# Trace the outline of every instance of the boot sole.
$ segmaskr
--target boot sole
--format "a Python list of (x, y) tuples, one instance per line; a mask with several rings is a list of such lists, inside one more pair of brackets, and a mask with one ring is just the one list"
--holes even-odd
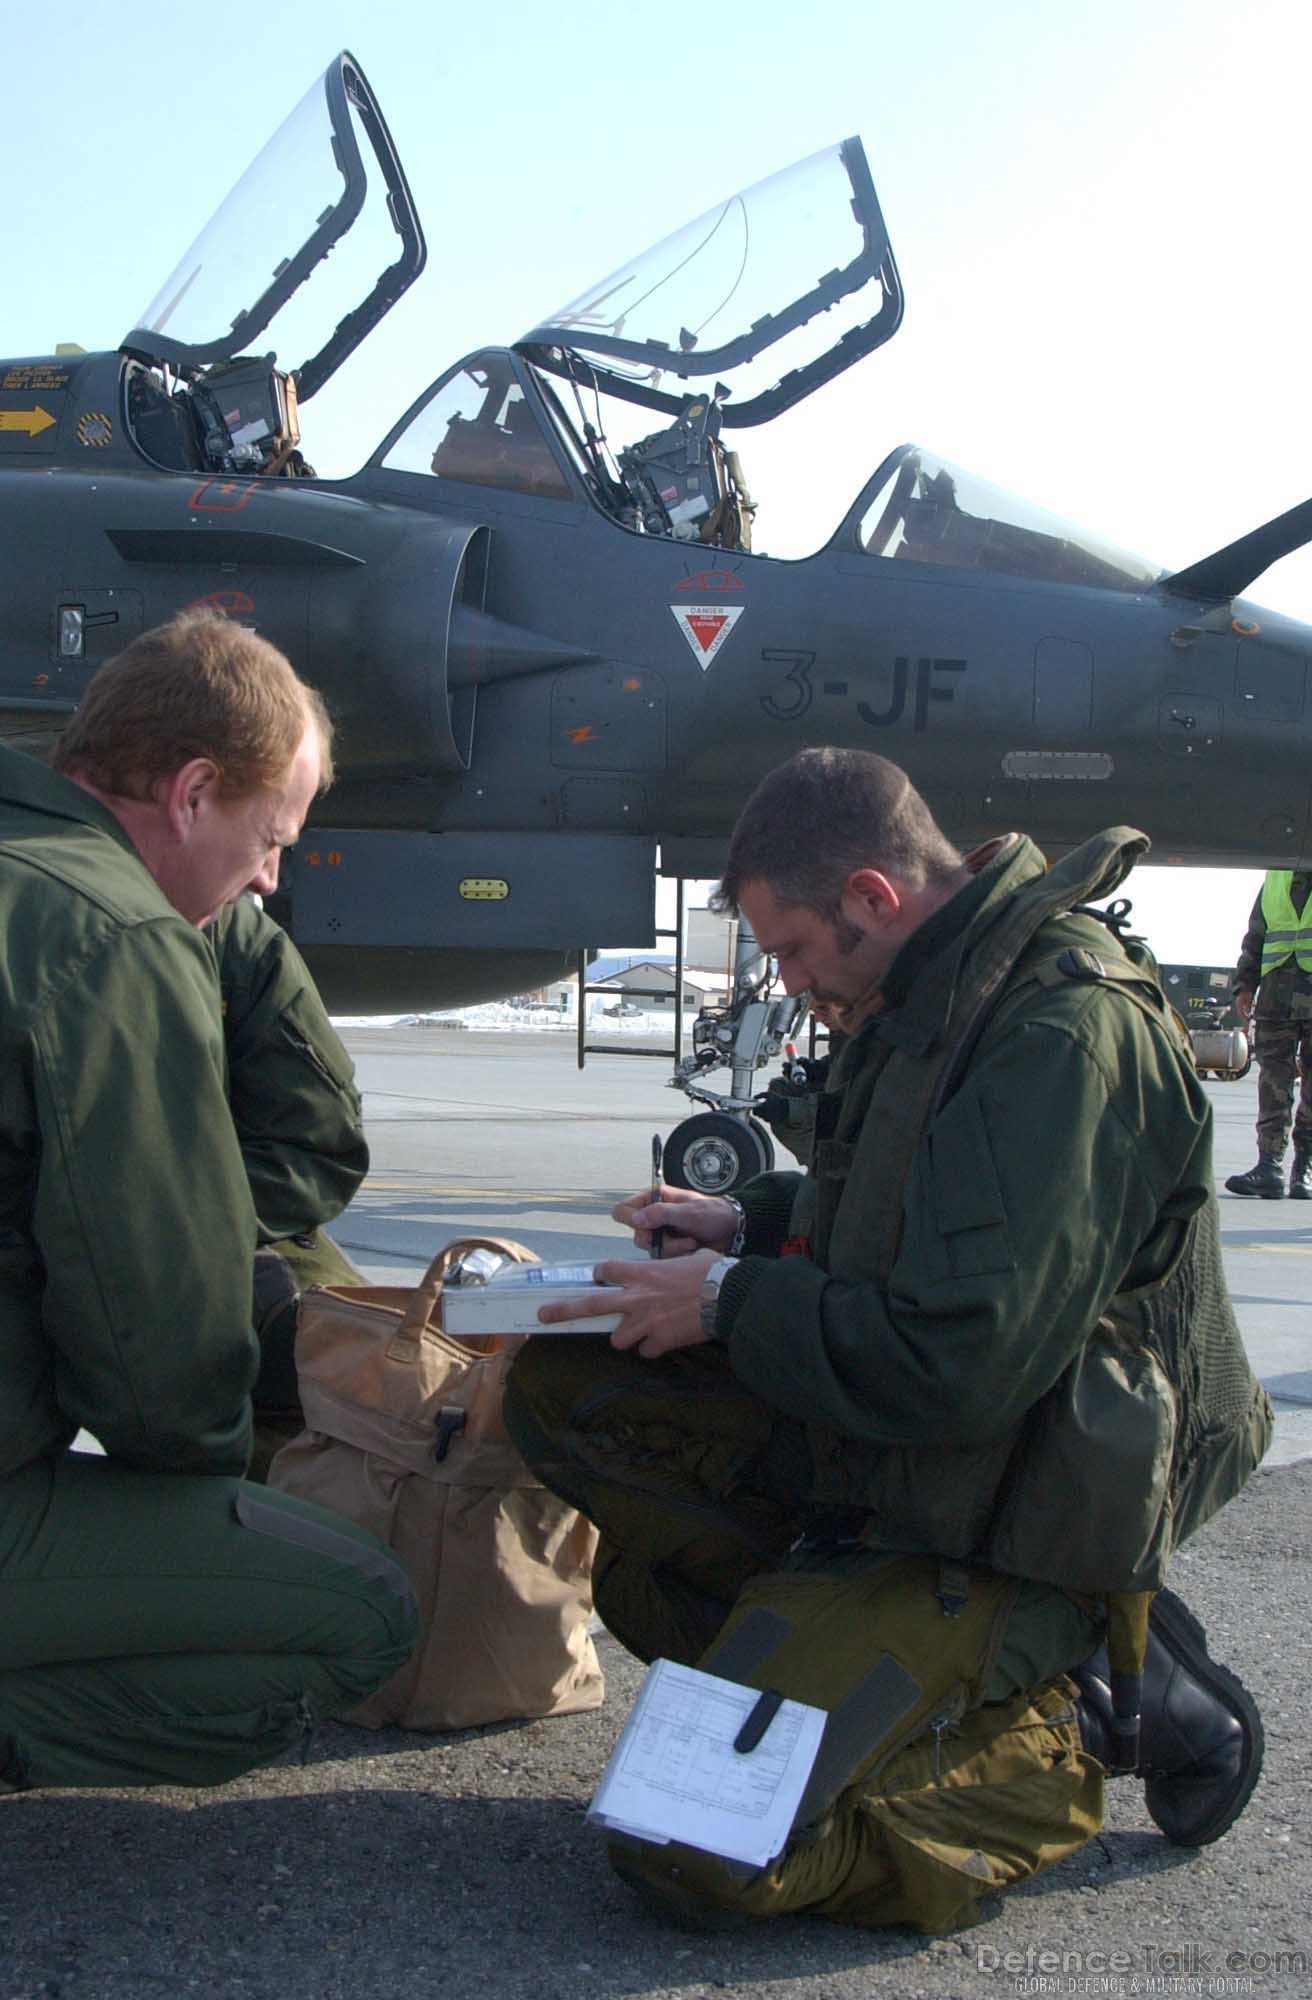
[[(1285, 1198), (1284, 1188), (1264, 1190), (1237, 1187), (1233, 1181), (1226, 1181), (1226, 1191), (1247, 1198), (1255, 1198), (1265, 1200), (1276, 1200)], [(1304, 1196), (1303, 1199), (1312, 1199), (1312, 1196)]]
[(1250, 1799), (1262, 1770), (1264, 1751), (1264, 1732), (1256, 1703), (1237, 1677), (1207, 1654), (1205, 1629), (1179, 1597), (1165, 1588), (1157, 1593), (1151, 1608), (1151, 1621), (1189, 1674), (1233, 1712), (1243, 1730), (1245, 1755), (1236, 1788), (1188, 1844), (1192, 1847), (1207, 1846), (1222, 1836), (1242, 1813)]

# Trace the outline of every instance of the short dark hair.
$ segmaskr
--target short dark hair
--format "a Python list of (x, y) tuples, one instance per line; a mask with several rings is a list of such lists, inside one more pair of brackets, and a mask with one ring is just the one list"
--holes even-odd
[(922, 797), (901, 768), (878, 754), (859, 750), (824, 747), (804, 750), (763, 778), (744, 808), (733, 831), (726, 868), (710, 905), (722, 914), (736, 911), (743, 886), (759, 879), (780, 902), (812, 907), (828, 919), (837, 913), (848, 877), (861, 866), (884, 868), (915, 888), (948, 881), (962, 865), (962, 857), (938, 827)]
[(332, 726), (320, 695), (300, 680), (283, 654), (268, 641), (217, 611), (180, 612), (172, 621), (142, 633), (92, 677), (78, 710), (60, 734), (51, 760), (57, 770), (79, 775), (103, 792), (127, 798), (150, 799), (157, 784), (197, 756), (211, 758), (220, 771), (219, 788), (224, 797), (244, 797), (282, 783), (308, 724), (316, 725), (322, 750), (321, 790), (332, 780)]

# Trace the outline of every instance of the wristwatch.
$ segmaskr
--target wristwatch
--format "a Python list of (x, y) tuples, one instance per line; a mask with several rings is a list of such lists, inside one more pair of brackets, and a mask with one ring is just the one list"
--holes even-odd
[(739, 1259), (732, 1256), (721, 1256), (709, 1267), (702, 1282), (699, 1298), (701, 1328), (706, 1337), (713, 1340), (716, 1336), (717, 1324), (717, 1312), (721, 1286), (729, 1271), (733, 1269)]

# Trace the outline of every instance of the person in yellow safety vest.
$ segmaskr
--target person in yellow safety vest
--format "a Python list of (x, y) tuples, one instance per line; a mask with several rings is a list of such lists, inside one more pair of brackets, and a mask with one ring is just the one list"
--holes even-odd
[(1278, 1200), (1286, 1193), (1282, 1162), (1290, 1133), (1292, 1111), (1294, 1151), (1287, 1192), (1293, 1199), (1312, 1199), (1312, 871), (1267, 871), (1241, 949), (1235, 980), (1235, 1003), (1245, 1027), (1250, 1029), (1259, 1066), (1258, 1160), (1254, 1168), (1226, 1179), (1226, 1189), (1243, 1196)]

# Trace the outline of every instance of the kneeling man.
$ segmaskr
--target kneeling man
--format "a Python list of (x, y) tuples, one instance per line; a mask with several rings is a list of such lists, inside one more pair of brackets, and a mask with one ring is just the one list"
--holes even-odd
[[(597, 1274), (626, 1288), (611, 1343), (566, 1336), (527, 1344), (510, 1377), (509, 1428), (539, 1474), (601, 1526), (596, 1602), (610, 1630), (642, 1657), (664, 1656), (823, 1707), (830, 1718), (798, 1824), (778, 1861), (755, 1873), (690, 1849), (611, 1837), (615, 1867), (673, 1914), (818, 1912), (849, 1922), (945, 1929), (972, 1919), (983, 1897), (1075, 1851), (1101, 1824), (1104, 1771), (1138, 1770), (1158, 1825), (1183, 1844), (1216, 1839), (1243, 1809), (1261, 1766), (1261, 1722), (1239, 1682), (1208, 1658), (1201, 1627), (1160, 1584), (1170, 1550), (1237, 1491), (1267, 1446), (1271, 1409), (1248, 1366), (1220, 1271), (1208, 1105), (1153, 974), (1080, 904), (1113, 891), (1148, 842), (1126, 828), (1103, 833), (1049, 871), (1032, 842), (1012, 834), (964, 858), (949, 844), (902, 770), (871, 753), (812, 749), (769, 775), (735, 828), (718, 903), (747, 917), (787, 987), (841, 1010), (849, 1035), (819, 1100), (810, 1172), (761, 1175), (734, 1201), (667, 1190), (620, 1204), (641, 1245), (664, 1229), (664, 1258), (601, 1265)], [(582, 1309), (614, 1312), (614, 1292)]]
[[(329, 1513), (245, 1483), (258, 1352), (250, 1318), (256, 1215), (227, 1098), (223, 1019), (215, 959), (201, 928), (247, 889), (268, 894), (330, 767), (330, 726), (321, 702), (270, 644), (221, 617), (184, 617), (139, 638), (97, 675), (56, 750), (54, 770), (7, 748), (0, 755), (0, 1358), (0, 1787), (220, 1783), (301, 1741), (319, 1717), (352, 1707), (406, 1659), (415, 1635), (414, 1605), (405, 1575), (375, 1539)], [(103, 1459), (68, 1450), (81, 1425), (103, 1444)]]

